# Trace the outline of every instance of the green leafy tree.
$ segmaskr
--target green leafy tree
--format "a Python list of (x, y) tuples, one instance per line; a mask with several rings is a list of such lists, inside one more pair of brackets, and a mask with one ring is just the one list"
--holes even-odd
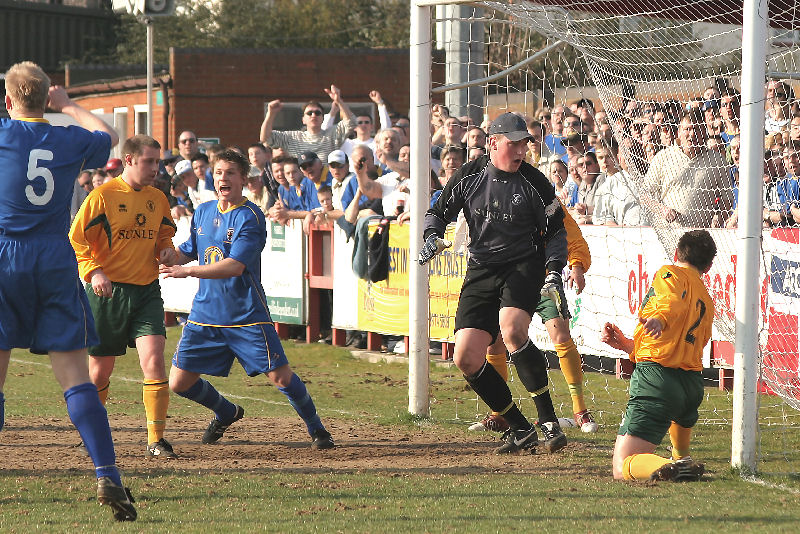
[[(157, 63), (167, 63), (169, 47), (188, 48), (403, 48), (408, 47), (409, 15), (410, 11), (409, 0), (222, 0), (214, 2), (199, 2), (195, 0), (177, 0), (177, 16), (154, 19), (154, 58)], [(114, 60), (120, 63), (145, 63), (145, 26), (131, 16), (122, 16), (120, 22), (119, 39)]]

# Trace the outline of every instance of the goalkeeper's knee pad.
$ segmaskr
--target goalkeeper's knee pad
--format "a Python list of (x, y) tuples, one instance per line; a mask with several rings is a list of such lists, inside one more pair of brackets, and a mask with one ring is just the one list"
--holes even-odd
[(529, 338), (526, 343), (520, 348), (510, 354), (511, 361), (514, 363), (518, 376), (528, 392), (532, 393), (548, 387), (547, 366), (545, 356), (533, 343)]

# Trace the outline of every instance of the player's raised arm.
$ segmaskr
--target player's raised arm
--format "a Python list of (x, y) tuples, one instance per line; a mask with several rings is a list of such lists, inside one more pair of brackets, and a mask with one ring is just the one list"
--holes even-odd
[(54, 111), (63, 113), (69, 116), (79, 123), (84, 128), (91, 131), (101, 131), (107, 133), (111, 138), (111, 146), (114, 147), (119, 143), (119, 137), (115, 130), (98, 116), (83, 108), (70, 99), (65, 89), (61, 86), (56, 85), (49, 88), (49, 94), (48, 107)]

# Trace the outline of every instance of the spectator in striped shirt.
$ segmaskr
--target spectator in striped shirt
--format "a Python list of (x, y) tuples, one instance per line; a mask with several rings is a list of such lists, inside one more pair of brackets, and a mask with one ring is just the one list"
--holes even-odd
[(343, 120), (326, 130), (322, 129), (324, 110), (318, 102), (312, 101), (304, 106), (302, 121), (306, 128), (305, 130), (280, 131), (273, 131), (272, 127), (276, 116), (282, 108), (281, 100), (274, 100), (269, 102), (267, 112), (261, 127), (260, 138), (261, 142), (272, 147), (279, 147), (296, 157), (305, 152), (315, 152), (322, 161), (326, 161), (329, 153), (340, 148), (346, 139), (348, 131), (356, 127), (355, 116), (342, 99), (340, 91), (335, 85), (331, 85), (329, 89), (324, 89), (334, 104), (338, 106)]

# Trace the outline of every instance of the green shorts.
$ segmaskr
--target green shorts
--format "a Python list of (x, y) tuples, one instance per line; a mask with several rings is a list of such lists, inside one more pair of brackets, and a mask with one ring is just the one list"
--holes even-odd
[(135, 347), (135, 338), (147, 335), (157, 335), (166, 336), (163, 301), (158, 280), (144, 286), (112, 282), (112, 298), (102, 298), (95, 295), (90, 284), (86, 284), (86, 291), (95, 320), (95, 324), (100, 340), (100, 345), (88, 347), (88, 353), (93, 356), (119, 356), (125, 354), (128, 347)]
[(619, 435), (629, 434), (643, 439), (656, 445), (660, 444), (672, 421), (686, 428), (694, 427), (698, 419), (698, 408), (704, 395), (702, 374), (698, 371), (689, 371), (665, 367), (653, 362), (638, 362), (632, 375), (630, 383), (630, 396), (624, 418), (618, 432)]
[(542, 296), (534, 312), (539, 315), (539, 316), (544, 324), (549, 320), (560, 317), (559, 311), (554, 301), (550, 297)]

